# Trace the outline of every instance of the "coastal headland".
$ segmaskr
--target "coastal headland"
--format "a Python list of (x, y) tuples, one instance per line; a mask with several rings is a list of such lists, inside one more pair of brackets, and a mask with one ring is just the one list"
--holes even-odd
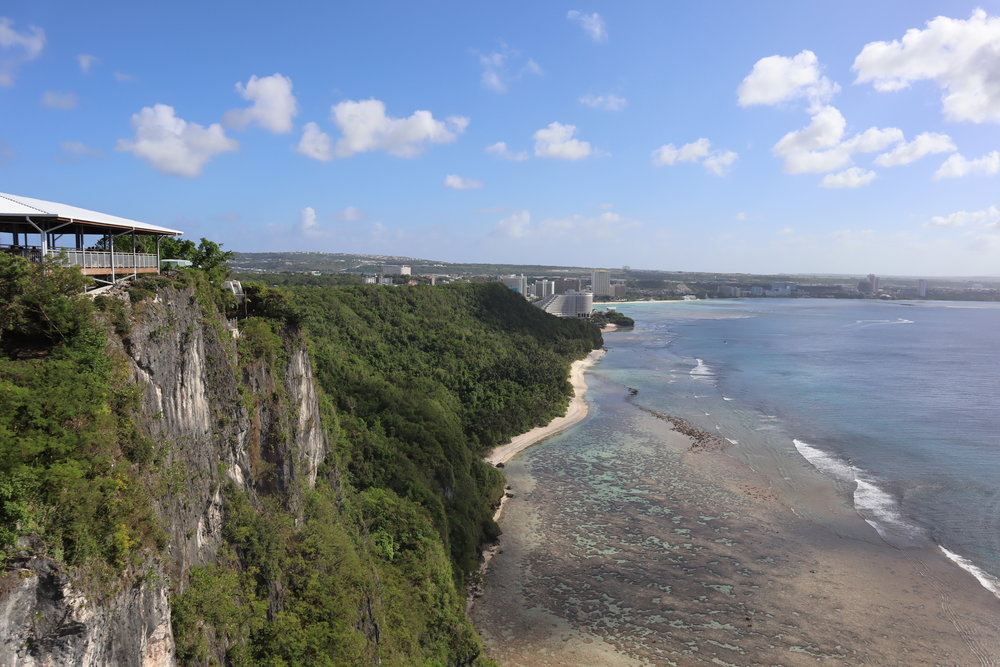
[(491, 655), (505, 665), (653, 664), (792, 665), (995, 665), (1000, 659), (1000, 601), (932, 547), (897, 548), (886, 543), (858, 516), (843, 494), (805, 462), (745, 452), (745, 444), (724, 448), (698, 446), (699, 435), (684, 422), (644, 410), (629, 400), (629, 391), (598, 366), (590, 374), (591, 417), (579, 428), (518, 458), (514, 448), (503, 458), (513, 495), (499, 520), (504, 532), (499, 551), (485, 573), (483, 594), (471, 608), (471, 616)]

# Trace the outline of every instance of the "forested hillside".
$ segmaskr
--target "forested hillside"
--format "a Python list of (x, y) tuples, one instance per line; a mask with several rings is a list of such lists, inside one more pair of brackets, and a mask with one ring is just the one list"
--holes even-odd
[(247, 284), (248, 302), (238, 305), (196, 269), (139, 281), (130, 291), (98, 298), (96, 306), (77, 293), (81, 281), (66, 269), (34, 267), (1, 255), (5, 298), (0, 307), (0, 534), (4, 568), (0, 600), (4, 619), (2, 655), (29, 663), (96, 661), (202, 664), (486, 664), (481, 645), (464, 612), (464, 578), (475, 567), (478, 545), (497, 536), (490, 509), (502, 493), (502, 476), (481, 460), (486, 449), (561, 412), (569, 394), (567, 366), (602, 342), (596, 328), (585, 322), (556, 320), (497, 284), (401, 288), (367, 286), (274, 288)]

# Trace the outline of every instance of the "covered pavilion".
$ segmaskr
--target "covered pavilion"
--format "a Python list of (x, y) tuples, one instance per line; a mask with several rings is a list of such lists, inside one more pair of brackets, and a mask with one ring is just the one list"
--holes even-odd
[[(98, 282), (112, 283), (119, 278), (145, 273), (160, 273), (160, 242), (164, 236), (182, 235), (180, 231), (59, 203), (0, 192), (0, 251), (16, 254), (37, 262), (46, 257), (62, 257), (66, 263), (80, 267), (83, 274), (93, 276)], [(137, 239), (143, 236), (154, 236), (156, 241), (156, 253), (138, 252)], [(122, 236), (131, 236), (131, 251), (115, 249), (115, 239)]]

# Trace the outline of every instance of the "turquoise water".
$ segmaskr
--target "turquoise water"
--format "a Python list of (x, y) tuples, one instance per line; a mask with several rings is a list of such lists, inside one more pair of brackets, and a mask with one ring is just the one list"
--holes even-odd
[(602, 376), (640, 390), (635, 399), (642, 406), (679, 416), (735, 442), (749, 438), (808, 461), (831, 480), (887, 542), (899, 547), (937, 545), (996, 594), (1000, 595), (1000, 368), (1000, 304), (769, 299), (620, 305), (617, 310), (637, 320), (636, 330), (606, 336), (611, 352), (596, 369)]

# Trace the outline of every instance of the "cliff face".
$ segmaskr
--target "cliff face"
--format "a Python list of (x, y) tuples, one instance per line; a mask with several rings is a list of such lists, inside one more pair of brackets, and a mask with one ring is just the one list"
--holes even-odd
[(163, 665), (174, 663), (174, 642), (170, 620), (170, 598), (184, 591), (192, 568), (213, 562), (223, 542), (223, 486), (230, 482), (252, 499), (263, 490), (280, 498), (291, 511), (301, 503), (302, 491), (312, 487), (329, 446), (321, 424), (310, 359), (300, 334), (283, 331), (275, 358), (239, 359), (238, 335), (213, 304), (208, 304), (195, 286), (161, 286), (153, 297), (124, 308), (132, 327), (109, 335), (108, 353), (142, 390), (136, 421), (155, 444), (156, 467), (146, 480), (163, 535), (161, 553), (148, 555), (143, 563), (131, 563), (112, 583), (97, 583), (86, 573), (68, 570), (56, 561), (40, 554), (36, 544), (22, 539), (21, 549), (9, 562), (0, 583), (0, 665), (136, 664)]

